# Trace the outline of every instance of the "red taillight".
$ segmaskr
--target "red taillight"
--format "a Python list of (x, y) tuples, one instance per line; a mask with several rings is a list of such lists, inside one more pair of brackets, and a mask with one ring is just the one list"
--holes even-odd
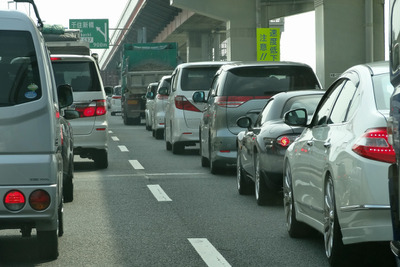
[(175, 97), (175, 105), (177, 109), (180, 109), (188, 111), (201, 112), (198, 108), (191, 103), (185, 96), (179, 95)]
[(395, 157), (395, 153), (392, 146), (388, 143), (388, 139), (387, 128), (382, 127), (382, 128), (371, 129), (366, 131), (356, 142), (353, 146), (352, 150), (359, 155), (366, 158), (379, 161), (391, 163), (395, 163), (396, 161)]
[(12, 211), (17, 211), (23, 208), (25, 204), (25, 198), (22, 192), (15, 190), (11, 190), (13, 191), (10, 191), (5, 195), (4, 202), (6, 208)]
[(111, 97), (113, 98), (111, 99), (121, 99), (121, 96), (115, 95)]
[(42, 190), (34, 190), (36, 191), (32, 192), (29, 198), (29, 202), (31, 207), (36, 210), (38, 210), (38, 211), (47, 209), (50, 205), (51, 201), (50, 196), (46, 191)]
[(235, 108), (240, 106), (246, 102), (250, 100), (257, 99), (268, 99), (271, 97), (269, 96), (220, 96), (215, 98), (215, 104), (216, 104), (223, 107), (231, 108)]
[(50, 57), (51, 61), (57, 61), (62, 59), (59, 57)]
[(289, 146), (291, 142), (289, 138), (286, 136), (281, 136), (283, 137), (279, 137), (277, 140), (279, 145), (280, 144), (282, 147), (286, 147)]
[(75, 109), (79, 112), (81, 118), (82, 117), (89, 117), (105, 115), (106, 113), (106, 111), (105, 100), (95, 100), (88, 104), (77, 104)]

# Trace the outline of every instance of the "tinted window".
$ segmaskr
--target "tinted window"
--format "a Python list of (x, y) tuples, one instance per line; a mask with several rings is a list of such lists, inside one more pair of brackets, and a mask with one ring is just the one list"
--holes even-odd
[(346, 81), (347, 80), (341, 80), (333, 85), (329, 90), (324, 96), (317, 111), (317, 112), (313, 118), (313, 122), (312, 123), (314, 126), (327, 124), (332, 109), (338, 95), (343, 86)]
[(21, 31), (0, 31), (0, 105), (3, 106), (11, 106), (36, 100), (40, 98), (42, 94), (36, 54), (31, 34), (29, 32)]
[(332, 113), (330, 117), (330, 123), (342, 123), (346, 121), (347, 119), (347, 114), (356, 89), (356, 86), (349, 80), (347, 80), (344, 85), (338, 98), (333, 109)]
[(298, 96), (290, 98), (285, 104), (282, 111), (281, 117), (283, 118), (283, 115), (290, 110), (302, 108), (304, 108), (307, 110), (307, 114), (308, 116), (312, 116), (313, 115), (318, 104), (322, 96), (323, 95), (308, 95), (306, 96)]
[(376, 106), (378, 110), (389, 110), (390, 106), (390, 97), (392, 94), (394, 90), (393, 86), (390, 82), (389, 74), (384, 74), (380, 75), (377, 75), (373, 76), (373, 83)]
[(52, 63), (56, 82), (57, 86), (64, 84), (70, 84), (74, 92), (97, 91), (101, 91), (100, 83), (99, 82), (99, 78), (97, 75), (96, 68), (93, 63), (88, 61), (84, 62), (53, 61)]
[(292, 90), (321, 89), (314, 73), (311, 68), (292, 66), (280, 66), (268, 67), (264, 66), (258, 67), (247, 67), (231, 69), (228, 73), (224, 91), (221, 95), (226, 96), (264, 96), (273, 95), (279, 92)]
[(211, 83), (216, 72), (219, 68), (219, 66), (214, 66), (216, 67), (208, 67), (198, 68), (200, 67), (192, 68), (186, 68), (182, 69), (181, 82), (181, 87), (183, 91), (207, 90), (211, 87)]

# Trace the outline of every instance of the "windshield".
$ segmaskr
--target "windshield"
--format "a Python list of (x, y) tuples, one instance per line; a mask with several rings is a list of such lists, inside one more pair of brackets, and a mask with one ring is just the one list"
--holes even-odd
[(101, 91), (101, 89), (95, 68), (92, 62), (86, 61), (79, 62), (67, 61), (52, 61), (53, 68), (56, 82), (57, 86), (64, 84), (69, 84), (74, 92), (99, 91)]
[(312, 69), (298, 66), (276, 66), (272, 67), (262, 66), (252, 67), (236, 68), (229, 71), (224, 88), (228, 88), (221, 94), (224, 96), (264, 96), (273, 95), (279, 92), (294, 90), (317, 89), (321, 89), (317, 79)]
[(12, 31), (0, 30), (0, 82), (1, 86), (0, 103), (1, 106), (10, 106), (24, 103), (36, 100), (40, 98), (42, 94), (40, 83), (40, 79), (36, 55), (31, 34), (29, 32), (21, 31)]

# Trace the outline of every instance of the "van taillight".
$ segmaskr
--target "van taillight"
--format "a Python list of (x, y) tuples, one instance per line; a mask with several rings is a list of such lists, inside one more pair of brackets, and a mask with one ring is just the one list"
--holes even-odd
[(59, 57), (50, 57), (51, 61), (57, 61), (62, 59)]
[(88, 104), (77, 104), (75, 108), (79, 113), (80, 115), (80, 117), (89, 117), (105, 115), (107, 110), (106, 109), (105, 100), (95, 100)]
[(201, 112), (198, 108), (191, 103), (185, 96), (179, 95), (175, 97), (175, 105), (177, 109), (180, 109), (188, 111)]
[(257, 99), (268, 99), (272, 96), (220, 96), (215, 98), (215, 104), (217, 104), (219, 106), (230, 108), (235, 108), (240, 106), (246, 102), (250, 100)]
[(34, 191), (30, 194), (29, 201), (30, 206), (35, 210), (41, 211), (46, 209), (50, 206), (51, 200), (50, 196), (46, 191), (42, 190), (39, 189)]
[(17, 211), (23, 208), (25, 204), (25, 198), (22, 192), (16, 190), (12, 190), (7, 193), (4, 198), (4, 204), (7, 209), (13, 211)]
[(366, 158), (379, 161), (391, 163), (396, 163), (395, 153), (393, 147), (388, 143), (388, 139), (387, 128), (382, 127), (382, 128), (369, 129), (356, 141), (352, 148), (353, 151), (359, 155)]

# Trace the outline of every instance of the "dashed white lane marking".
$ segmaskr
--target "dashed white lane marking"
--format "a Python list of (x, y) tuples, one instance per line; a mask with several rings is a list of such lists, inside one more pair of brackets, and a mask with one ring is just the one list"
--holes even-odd
[(111, 136), (112, 140), (115, 141), (119, 141), (119, 138), (115, 136)]
[(120, 145), (118, 146), (121, 152), (129, 152), (129, 151), (126, 146), (122, 145)]
[(159, 202), (168, 201), (172, 201), (160, 186), (161, 185), (147, 185), (147, 186), (154, 196)]
[(112, 134), (114, 132), (111, 130), (109, 130), (108, 133)]
[(129, 160), (129, 162), (132, 166), (134, 169), (144, 169), (144, 167), (136, 160)]
[(204, 261), (209, 267), (214, 267), (231, 266), (225, 259), (215, 248), (206, 238), (188, 238), (189, 241)]

